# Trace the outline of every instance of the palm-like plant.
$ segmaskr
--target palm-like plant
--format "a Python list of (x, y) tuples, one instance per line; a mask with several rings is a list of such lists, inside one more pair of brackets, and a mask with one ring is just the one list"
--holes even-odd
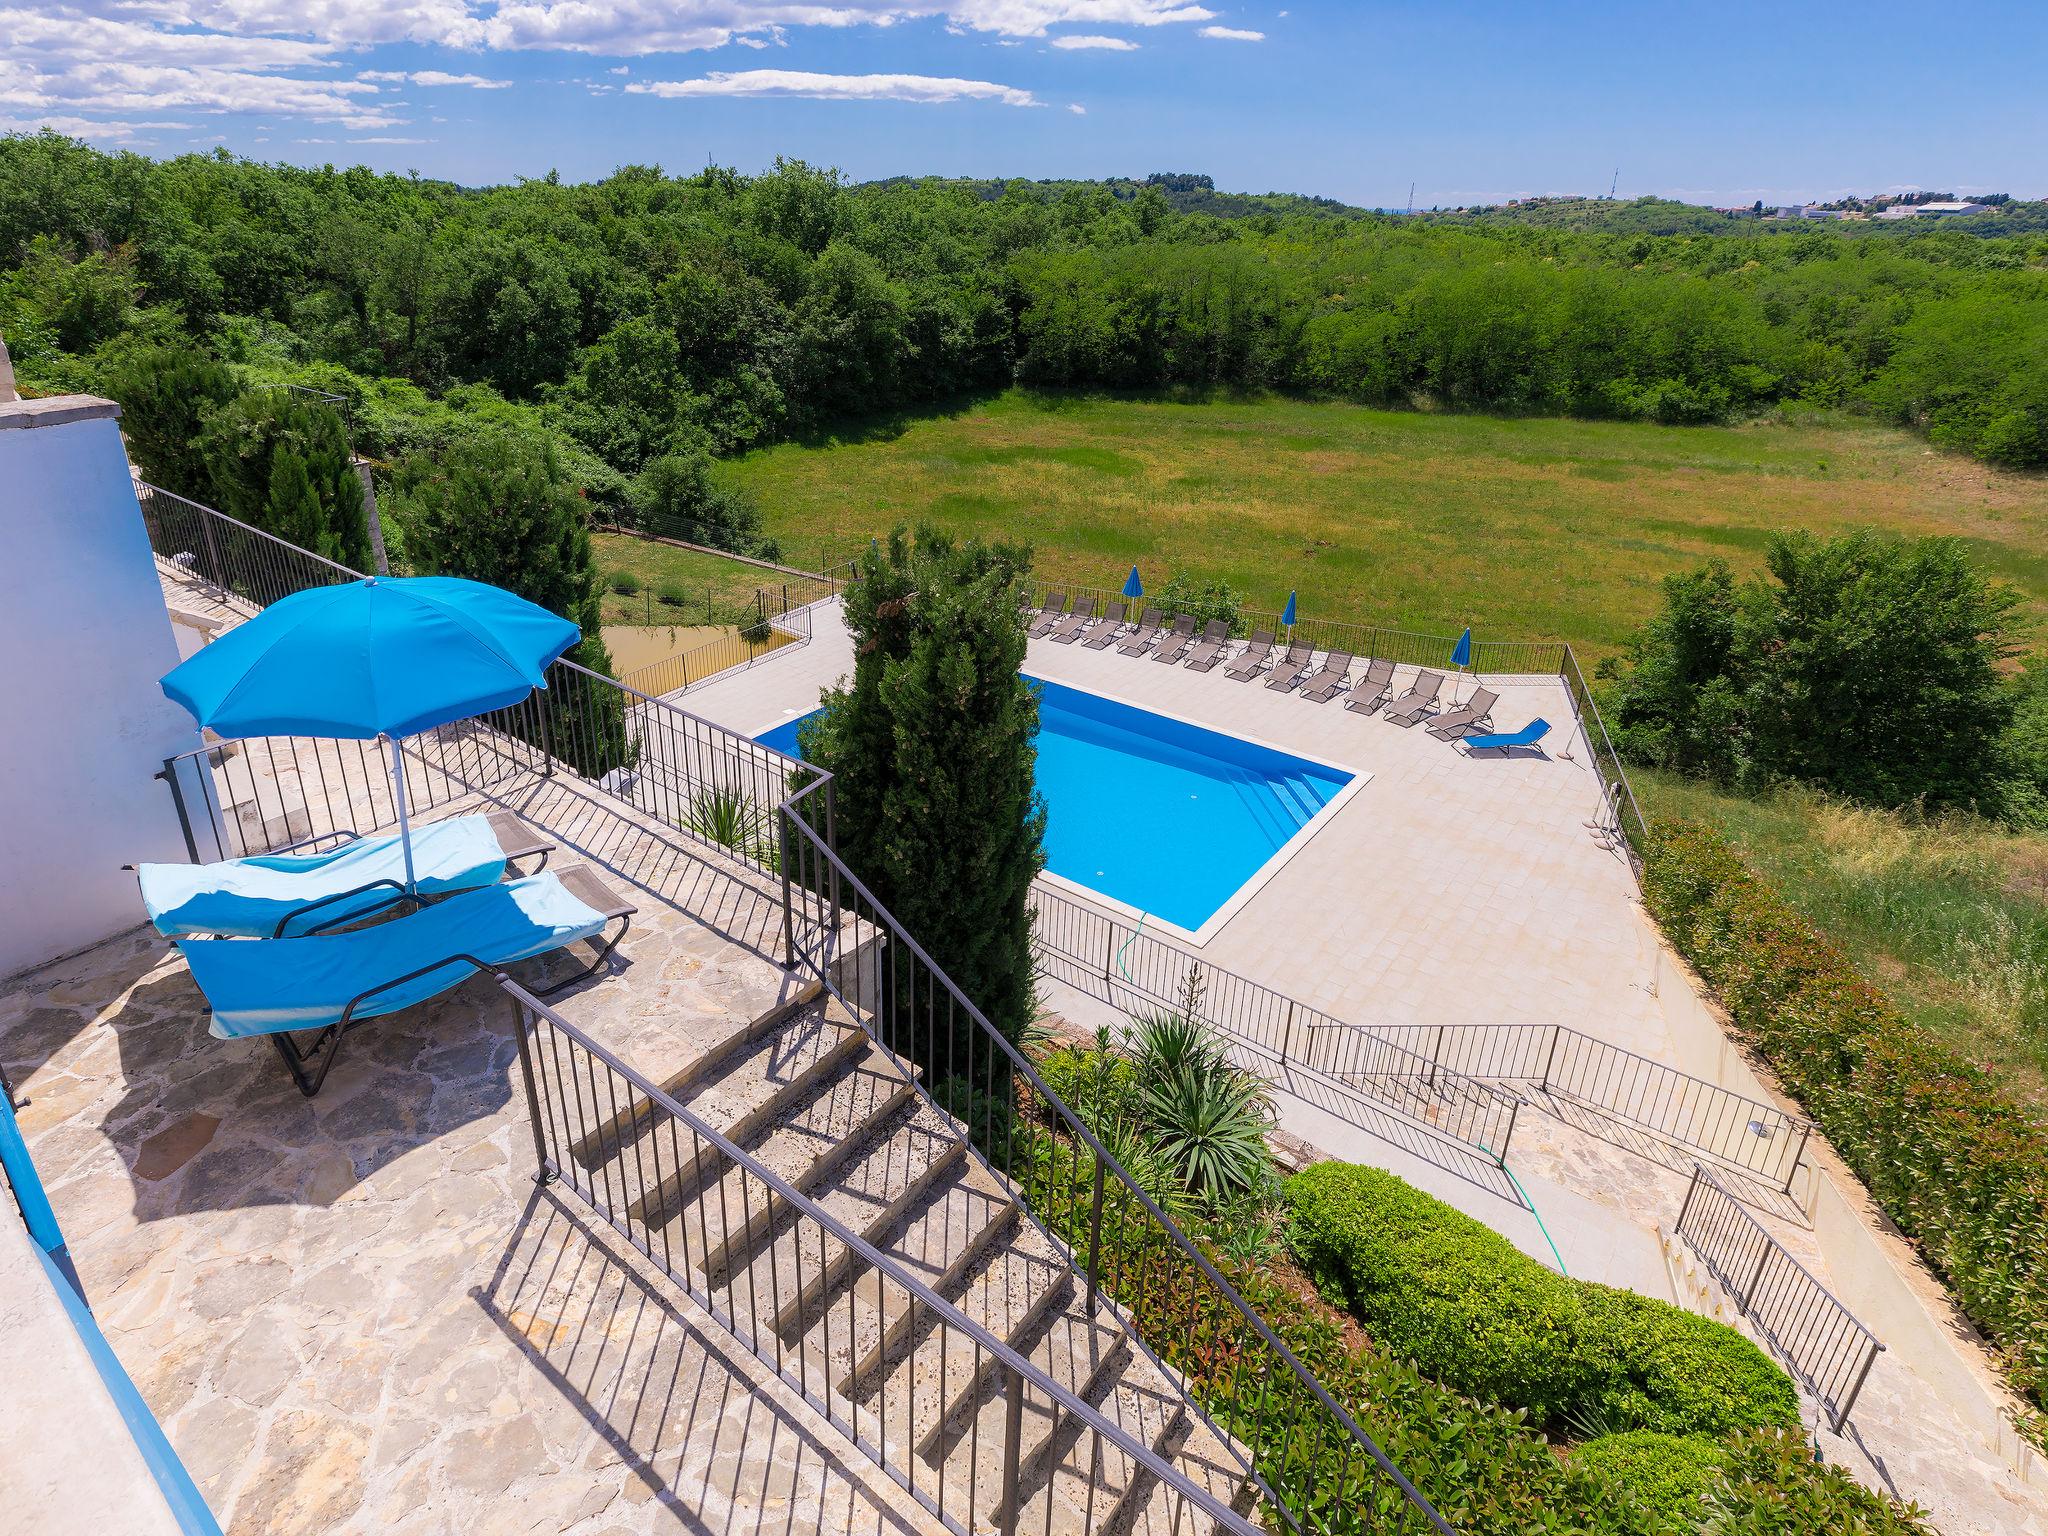
[(772, 861), (778, 849), (773, 817), (751, 797), (736, 789), (709, 788), (696, 791), (680, 817), (683, 829), (707, 841), (756, 860)]
[(1255, 1187), (1264, 1177), (1270, 1160), (1264, 1137), (1274, 1121), (1265, 1088), (1257, 1078), (1228, 1063), (1220, 1051), (1192, 1058), (1177, 1069), (1146, 1083), (1141, 1097), (1154, 1149), (1192, 1191), (1215, 1201)]

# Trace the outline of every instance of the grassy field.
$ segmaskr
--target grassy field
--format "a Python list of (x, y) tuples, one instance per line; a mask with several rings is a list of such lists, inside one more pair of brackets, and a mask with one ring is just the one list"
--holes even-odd
[[(751, 610), (756, 589), (777, 584), (781, 578), (771, 571), (742, 562), (621, 535), (594, 533), (594, 558), (601, 574), (628, 570), (638, 579), (641, 590), (629, 597), (607, 589), (602, 603), (604, 624), (661, 625), (704, 622), (708, 607), (713, 622), (731, 622), (743, 609)], [(680, 606), (664, 602), (661, 593), (668, 588), (677, 588), (685, 599)]]
[(2048, 835), (2007, 833), (1967, 820), (1929, 822), (1842, 805), (1811, 794), (1786, 792), (1765, 800), (1745, 800), (1662, 775), (1638, 774), (1635, 781), (1648, 813), (1691, 816), (1721, 829), (1753, 867), (1848, 951), (1860, 970), (1930, 1034), (1988, 1068), (2034, 1104), (2048, 1108)]
[(1338, 404), (1261, 400), (1188, 403), (1011, 393), (955, 411), (756, 452), (727, 466), (796, 565), (844, 554), (897, 522), (928, 518), (959, 530), (1003, 534), (1034, 543), (1045, 575), (1115, 587), (1134, 561), (1152, 585), (1178, 570), (1225, 578), (1260, 605), (1277, 606), (1298, 587), (1302, 613), (1447, 634), (1469, 623), (1483, 639), (1569, 639), (1590, 660), (1614, 651), (1656, 604), (1659, 578), (1716, 554), (1752, 567), (1772, 530), (1872, 525), (1905, 533), (1952, 533), (1967, 539), (1987, 568), (2023, 590), (2032, 619), (2048, 616), (2048, 481), (1990, 470), (1888, 429), (1829, 419), (1710, 428), (1382, 412)]

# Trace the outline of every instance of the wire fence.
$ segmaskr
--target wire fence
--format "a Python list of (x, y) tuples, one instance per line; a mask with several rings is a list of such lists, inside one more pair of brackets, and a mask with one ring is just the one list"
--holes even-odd
[(807, 600), (793, 606), (786, 585), (771, 598), (769, 588), (757, 593), (755, 617), (725, 634), (620, 675), (619, 683), (655, 698), (677, 693), (726, 673), (744, 669), (787, 645), (808, 643), (812, 637), (812, 619)]
[(1777, 1355), (1828, 1412), (1831, 1431), (1840, 1435), (1884, 1345), (1729, 1192), (1709, 1169), (1696, 1166), (1674, 1231), (1698, 1258)]

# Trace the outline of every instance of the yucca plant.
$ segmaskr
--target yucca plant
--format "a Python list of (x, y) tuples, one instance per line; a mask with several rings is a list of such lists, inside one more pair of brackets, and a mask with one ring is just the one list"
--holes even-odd
[(1219, 1051), (1191, 1058), (1187, 1064), (1146, 1084), (1141, 1096), (1154, 1150), (1192, 1192), (1216, 1201), (1251, 1189), (1264, 1179), (1270, 1162), (1265, 1137), (1274, 1120), (1263, 1082), (1228, 1063)]
[(751, 797), (736, 789), (707, 787), (694, 793), (680, 820), (684, 830), (745, 857), (774, 865), (778, 850), (774, 817)]

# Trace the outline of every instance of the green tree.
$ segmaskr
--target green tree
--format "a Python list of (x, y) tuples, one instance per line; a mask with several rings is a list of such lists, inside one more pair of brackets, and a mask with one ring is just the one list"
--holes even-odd
[(206, 414), (226, 403), (239, 392), (232, 373), (225, 365), (188, 347), (166, 346), (137, 350), (116, 367), (108, 379), (108, 391), (122, 408), (121, 427), (131, 455), (147, 480), (168, 490), (211, 505), (218, 503), (199, 441)]
[(647, 531), (744, 554), (763, 551), (759, 510), (744, 494), (718, 481), (709, 452), (699, 436), (686, 435), (678, 448), (649, 461), (631, 486), (630, 501), (636, 526)]
[[(197, 445), (218, 510), (359, 572), (369, 570), (372, 558), (360, 480), (353, 463), (345, 422), (331, 406), (278, 389), (257, 388), (200, 413), (202, 425)], [(275, 513), (291, 519), (289, 528), (273, 525), (273, 493), (278, 485), (275, 460), (285, 452), (301, 461), (319, 511), (316, 518), (306, 518), (294, 477), (288, 477), (290, 492)], [(271, 592), (261, 600), (270, 601), (283, 593)]]
[(1666, 608), (1632, 642), (1628, 666), (1604, 669), (1620, 683), (1617, 707), (1623, 749), (1644, 762), (1758, 788), (1788, 778), (1876, 805), (1999, 809), (2004, 785), (2013, 781), (2008, 730), (2017, 698), (2001, 679), (2016, 594), (1989, 581), (1953, 538), (1901, 540), (1861, 531), (1827, 540), (1803, 533), (1775, 536), (1765, 553), (1769, 578), (1738, 586), (1720, 563), (1665, 581)]
[[(407, 548), (418, 571), (486, 582), (515, 593), (579, 625), (584, 636), (566, 657), (593, 672), (609, 675), (613, 667), (600, 628), (601, 581), (595, 568), (583, 500), (550, 440), (501, 430), (460, 439), (440, 455), (416, 454), (401, 464), (386, 502), (402, 526)], [(630, 764), (634, 758), (618, 689), (559, 670), (540, 699), (551, 753), (591, 778)], [(511, 728), (524, 731), (532, 713), (518, 710), (510, 716)]]
[[(1025, 596), (1030, 552), (1018, 546), (956, 541), (925, 525), (910, 537), (900, 528), (861, 559), (844, 607), (856, 657), (851, 684), (827, 694), (824, 714), (804, 731), (804, 756), (834, 772), (839, 847), (848, 864), (998, 1030), (1015, 1042), (1034, 1013), (1029, 887), (1043, 865), (1044, 810), (1034, 788), (1036, 697), (1020, 672), (1026, 646), (1018, 609)], [(971, 1058), (983, 1092), (1004, 1081), (1004, 1068), (984, 1041), (969, 1048), (975, 1026), (962, 1015), (945, 1035), (946, 1003), (918, 990), (909, 962), (881, 972), (901, 979), (894, 1005), (910, 1030), (900, 1037), (934, 1076), (964, 1075)]]

